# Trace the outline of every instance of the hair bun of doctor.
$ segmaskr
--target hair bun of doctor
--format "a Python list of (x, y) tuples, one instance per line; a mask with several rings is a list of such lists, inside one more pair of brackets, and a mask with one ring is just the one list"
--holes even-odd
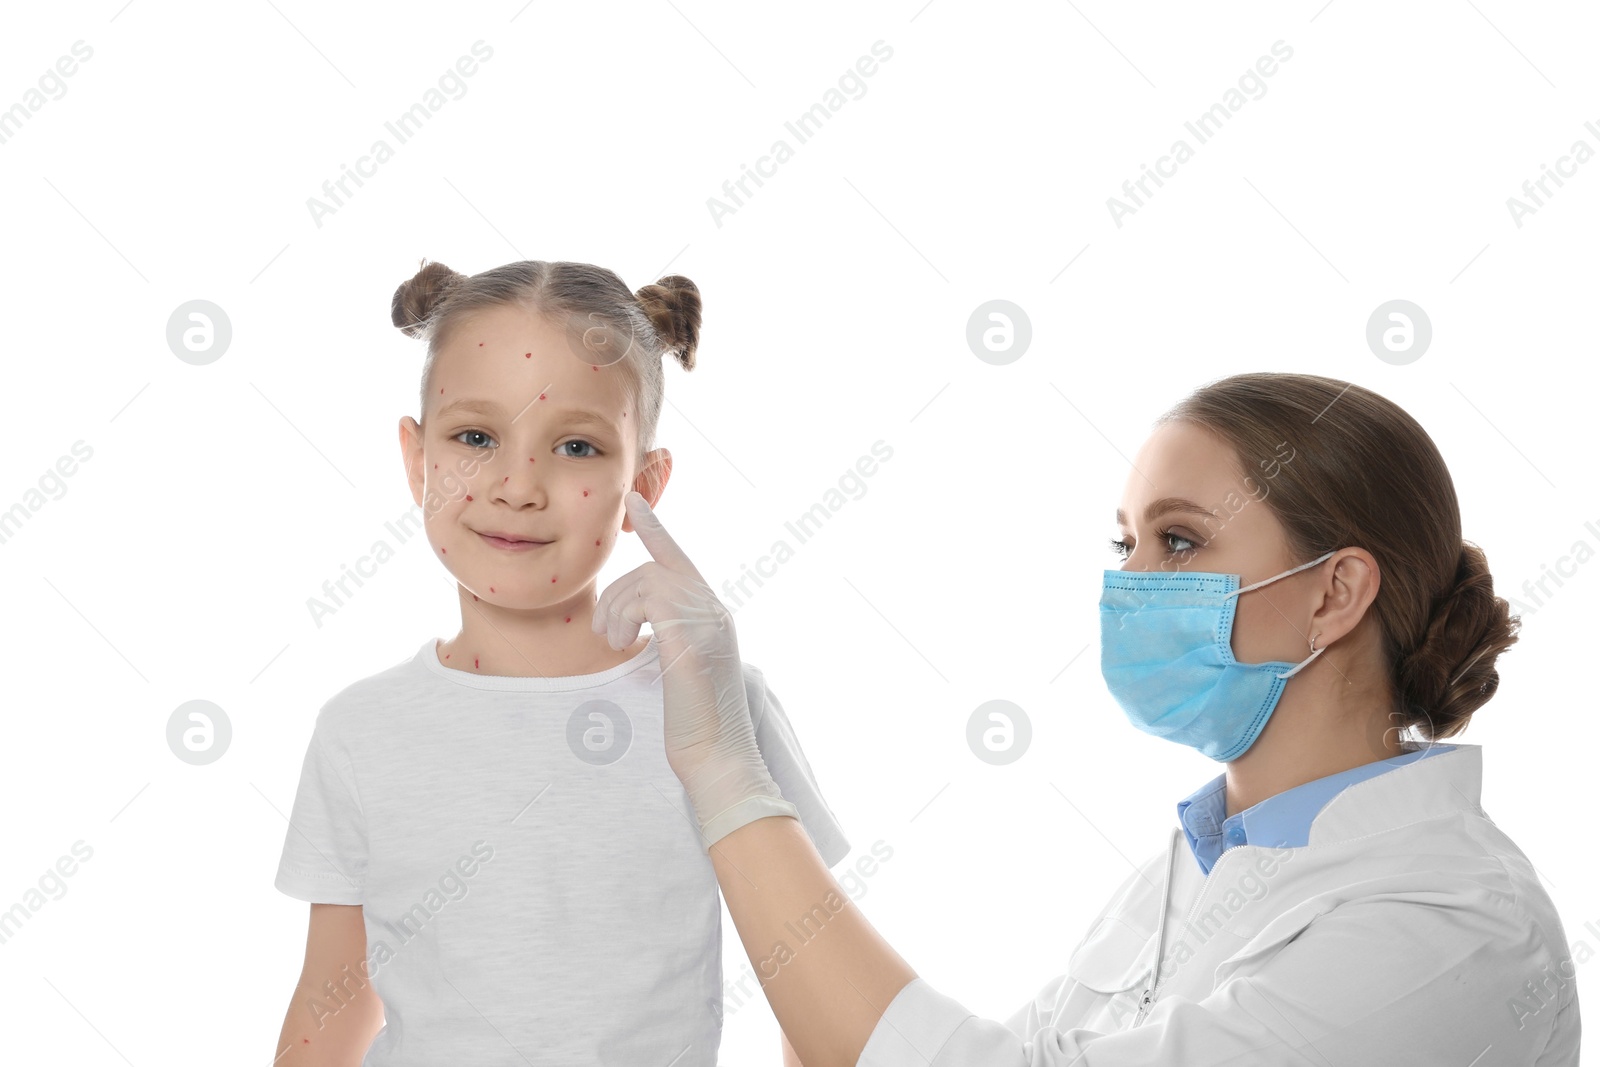
[(1400, 724), (1432, 741), (1456, 735), (1498, 688), (1497, 657), (1517, 641), (1521, 621), (1495, 592), (1484, 552), (1462, 537), (1459, 505), (1449, 471), (1432, 439), (1415, 419), (1393, 402), (1354, 383), (1308, 374), (1257, 372), (1232, 376), (1202, 385), (1159, 420), (1184, 420), (1209, 429), (1233, 449), (1250, 498), (1262, 500), (1287, 532), (1289, 559), (1301, 563), (1342, 547), (1360, 547), (1373, 554), (1380, 570), (1380, 588), (1368, 612), (1376, 620), (1390, 701), (1405, 714)]
[(688, 277), (667, 275), (633, 293), (611, 269), (581, 262), (524, 260), (508, 263), (470, 276), (424, 258), (417, 273), (400, 283), (391, 297), (391, 323), (408, 336), (427, 340), (427, 350), (422, 373), (419, 421), (424, 421), (437, 391), (430, 386), (439, 357), (479, 312), (498, 307), (514, 307), (536, 314), (567, 331), (569, 352), (603, 369), (617, 368), (637, 416), (637, 457), (651, 451), (664, 397), (663, 355), (670, 351), (686, 371), (694, 368), (703, 307), (699, 289)]
[(1510, 614), (1508, 601), (1495, 595), (1484, 551), (1470, 542), (1463, 542), (1453, 586), (1434, 601), (1423, 637), (1398, 663), (1398, 685), (1409, 701), (1425, 709), (1434, 707), (1431, 717), (1437, 727), (1461, 720), (1490, 698), (1498, 688), (1499, 676), (1493, 665), (1496, 656), (1516, 641), (1521, 619)]

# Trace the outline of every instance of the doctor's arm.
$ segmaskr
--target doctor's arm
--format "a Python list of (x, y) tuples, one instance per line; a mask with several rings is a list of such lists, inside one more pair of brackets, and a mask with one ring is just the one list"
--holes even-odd
[[(708, 850), (728, 910), (784, 1033), (805, 1067), (853, 1067), (885, 1008), (916, 973), (881, 937), (834, 878), (798, 820), (784, 815), (755, 819), (718, 840)], [(809, 940), (801, 942), (795, 932), (803, 924)]]
[[(1263, 958), (1238, 963), (1203, 1000), (1158, 995), (1153, 1012), (1138, 1027), (1105, 1034), (1079, 1028), (1061, 1029), (981, 1019), (919, 978), (842, 893), (795, 818), (758, 818), (723, 837), (709, 851), (730, 912), (758, 974), (775, 1014), (806, 1067), (1192, 1067), (1196, 1063), (1226, 1063), (1231, 1067), (1270, 1067), (1300, 1061), (1340, 1067), (1397, 1061), (1469, 1064), (1492, 1048), (1494, 1062), (1575, 1064), (1575, 1060), (1544, 1059), (1557, 1015), (1578, 1010), (1575, 997), (1553, 987), (1549, 977), (1571, 971), (1562, 946), (1547, 946), (1514, 901), (1485, 900), (1481, 887), (1441, 887), (1438, 893), (1355, 900), (1329, 911)], [(799, 917), (829, 915), (824, 933), (798, 945), (793, 931)], [(887, 1010), (883, 1032), (873, 1033)]]

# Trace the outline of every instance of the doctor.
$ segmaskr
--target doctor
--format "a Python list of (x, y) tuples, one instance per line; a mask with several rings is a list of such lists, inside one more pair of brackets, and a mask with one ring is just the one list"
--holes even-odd
[(1135, 460), (1117, 514), (1123, 567), (1105, 571), (1100, 606), (1103, 675), (1134, 727), (1195, 749), (1223, 764), (1221, 775), (1178, 799), (1171, 839), (1114, 893), (1058, 976), (1003, 1023), (979, 1018), (917, 976), (840, 889), (762, 763), (749, 720), (735, 635), (727, 612), (639, 494), (628, 494), (629, 515), (654, 560), (617, 579), (598, 600), (593, 625), (625, 648), (649, 620), (662, 650), (667, 756), (693, 804), (726, 902), (753, 964), (793, 937), (784, 926), (809, 913), (828, 924), (763, 987), (779, 1021), (805, 1067), (1104, 1067), (1429, 1064), (1576, 1067), (1581, 1022), (1563, 925), (1528, 859), (1480, 808), (1482, 747), (1438, 741), (1458, 733), (1499, 684), (1494, 658), (1518, 638), (1506, 601), (1494, 595), (1483, 552), (1463, 540), (1452, 480), (1430, 437), (1403, 409), (1362, 387), (1310, 374), (1235, 375), (1200, 388), (1160, 420)]

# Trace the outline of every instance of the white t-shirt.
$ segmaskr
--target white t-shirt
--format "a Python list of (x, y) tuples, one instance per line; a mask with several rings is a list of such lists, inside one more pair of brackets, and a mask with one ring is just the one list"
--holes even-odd
[[(363, 1061), (365, 1067), (611, 1064), (710, 1067), (716, 1063), (723, 1007), (720, 893), (687, 796), (665, 758), (659, 647), (653, 637), (637, 657), (600, 673), (562, 677), (489, 676), (443, 666), (431, 637), (412, 658), (342, 689), (320, 709), (310, 741), (274, 886), (301, 901), (363, 905), (368, 957), (342, 983), (353, 992), (369, 977), (385, 1006), (386, 1022)], [(759, 670), (744, 663), (744, 677), (756, 738), (773, 778), (830, 868), (846, 856), (850, 843), (824, 800), (784, 711)], [(336, 1012), (342, 1002), (330, 993), (323, 1007)]]

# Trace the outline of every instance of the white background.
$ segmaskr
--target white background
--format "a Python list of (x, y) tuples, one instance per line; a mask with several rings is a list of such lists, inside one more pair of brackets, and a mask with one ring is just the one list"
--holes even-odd
[[(389, 297), (425, 255), (469, 274), (518, 258), (589, 260), (615, 269), (633, 289), (673, 271), (694, 279), (706, 301), (699, 367), (685, 375), (671, 359), (660, 437), (676, 463), (658, 514), (716, 588), (756, 561), (881, 438), (894, 457), (736, 613), (742, 656), (767, 672), (858, 855), (879, 839), (894, 850), (859, 898), (866, 915), (923, 977), (979, 1014), (1003, 1019), (1054, 974), (1131, 864), (1163, 848), (1175, 802), (1220, 770), (1205, 757), (1130, 729), (1097, 673), (1097, 597), (1128, 463), (1157, 416), (1203, 382), (1243, 370), (1312, 371), (1368, 386), (1409, 410), (1436, 440), (1456, 480), (1466, 537), (1485, 547), (1500, 592), (1513, 596), (1581, 542), (1600, 549), (1594, 451), (1597, 160), (1516, 226), (1506, 202), (1581, 139), (1600, 150), (1594, 14), (1576, 4), (1357, 2), (1215, 5), (824, 3), (778, 9), (701, 0), (606, 4), (200, 4), (140, 0), (8, 10), (0, 45), (0, 109), (19, 103), (80, 39), (94, 51), (0, 147), (8, 350), (0, 508), (30, 511), (0, 548), (8, 674), (0, 909), (12, 906), (81, 838), (94, 853), (0, 950), (7, 1062), (268, 1064), (303, 954), (307, 908), (271, 886), (311, 722), (326, 697), (459, 626), (451, 582), (417, 537), (318, 628), (306, 603), (409, 510), (394, 425), (416, 405), (422, 348), (389, 325)], [(1501, 666), (1502, 690), (1458, 740), (1485, 746), (1484, 807), (1536, 863), (1574, 941), (1600, 949), (1600, 880), (1592, 859), (1597, 561), (1586, 561), (1532, 611)], [(964, 741), (967, 716), (989, 699), (1014, 700), (1032, 718), (1032, 748), (1004, 768), (977, 761)], [(1026, 309), (1034, 336), (1023, 358), (1001, 367), (977, 359), (964, 338), (970, 313), (996, 297)], [(234, 727), (224, 758), (195, 768), (168, 751), (166, 720), (188, 699), (216, 701)], [(191, 299), (215, 301), (233, 324), (230, 349), (205, 367), (179, 361), (165, 342), (168, 316)], [(1367, 316), (1396, 297), (1424, 307), (1435, 335), (1420, 360), (1392, 366), (1366, 347)], [(383, 129), (483, 40), (494, 56), (403, 146)], [(1182, 125), (1212, 106), (1281, 39), (1294, 56), (1203, 146)], [(806, 144), (785, 130), (881, 39), (894, 53)], [(777, 1026), (762, 1000), (728, 1012), (723, 1063), (778, 1063)], [(1197, 153), (1119, 228), (1106, 202), (1182, 136)], [(396, 154), (318, 226), (306, 204), (382, 136)], [(795, 155), (719, 225), (706, 203), (782, 137)], [(41, 479), (80, 439), (94, 451), (33, 510)], [(600, 586), (647, 558), (626, 535)], [(726, 976), (749, 970), (730, 923), (725, 926)]]

